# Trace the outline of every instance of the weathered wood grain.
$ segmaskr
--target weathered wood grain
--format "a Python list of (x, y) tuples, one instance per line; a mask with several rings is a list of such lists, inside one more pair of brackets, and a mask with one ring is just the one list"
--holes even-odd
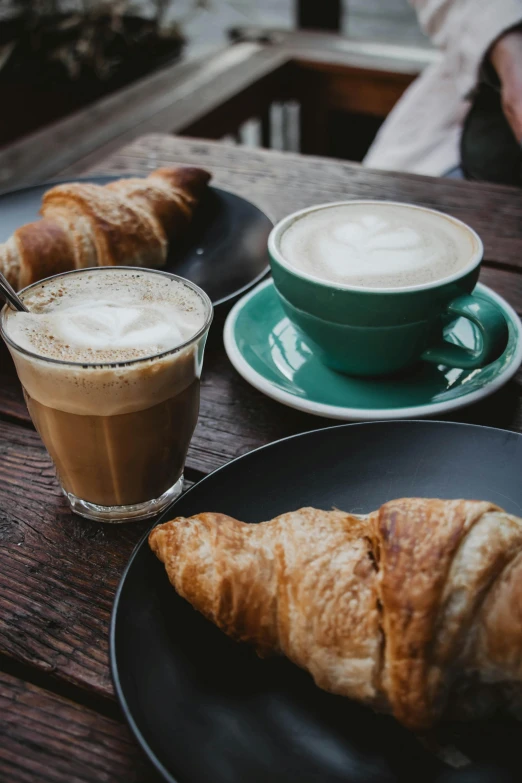
[(479, 281), (488, 286), (501, 296), (522, 316), (522, 274), (492, 266), (483, 263), (480, 274)]
[(101, 526), (72, 515), (58, 486), (50, 460), (35, 431), (0, 421), (0, 651), (8, 656), (105, 695), (112, 693), (108, 669), (107, 634), (113, 596), (123, 568), (135, 544), (146, 527), (146, 523), (118, 526)]
[(4, 343), (0, 341), (0, 416), (19, 422), (23, 424), (30, 421), (29, 415), (24, 401), (20, 384), (16, 375), (15, 369)]
[(6, 783), (106, 783), (121, 781), (127, 783), (143, 783), (157, 779), (143, 760), (126, 726), (121, 722), (107, 718), (71, 701), (59, 697), (10, 675), (0, 673), (0, 779)]
[[(212, 171), (216, 185), (229, 189), (255, 202), (273, 220), (277, 220), (290, 212), (313, 204), (351, 198), (372, 198), (410, 202), (438, 209), (462, 219), (478, 231), (485, 243), (485, 258), (492, 263), (522, 268), (522, 192), (518, 189), (483, 183), (475, 183), (392, 172), (371, 170), (355, 164), (337, 160), (239, 147), (218, 143), (153, 134), (144, 137), (125, 148), (96, 170), (115, 173), (145, 172), (159, 165), (190, 163), (207, 167)], [(65, 176), (77, 175), (80, 170), (77, 166), (64, 171)]]
[[(337, 67), (343, 66), (347, 71), (351, 68), (377, 70), (392, 75), (399, 74), (418, 75), (423, 69), (436, 62), (440, 61), (443, 55), (438, 49), (425, 45), (418, 46), (410, 43), (373, 40), (363, 40), (359, 38), (333, 35), (315, 30), (291, 30), (283, 28), (268, 28), (257, 25), (241, 25), (230, 30), (232, 40), (240, 42), (268, 42), (273, 46), (277, 45), (285, 49), (294, 61), (302, 65), (312, 62), (317, 66), (323, 65)], [(368, 0), (360, 0), (366, 4)]]

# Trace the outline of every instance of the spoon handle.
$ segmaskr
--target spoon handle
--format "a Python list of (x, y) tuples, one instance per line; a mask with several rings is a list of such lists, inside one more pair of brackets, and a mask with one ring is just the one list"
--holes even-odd
[(29, 312), (28, 308), (24, 304), (2, 273), (0, 271), (0, 293), (16, 310), (24, 312)]

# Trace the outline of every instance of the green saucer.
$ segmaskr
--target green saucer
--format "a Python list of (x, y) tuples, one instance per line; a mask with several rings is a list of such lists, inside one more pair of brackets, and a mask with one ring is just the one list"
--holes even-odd
[[(432, 365), (422, 362), (400, 375), (375, 379), (350, 377), (329, 369), (316, 358), (306, 338), (294, 327), (281, 308), (272, 280), (267, 280), (240, 300), (231, 311), (225, 324), (224, 341), (228, 357), (236, 369), (251, 385), (280, 402), (297, 409), (335, 419), (348, 420), (376, 420), (419, 417), (443, 413), (462, 407), (490, 395), (513, 376), (522, 362), (522, 326), (516, 313), (502, 298), (484, 285), (478, 284), (474, 292), (501, 307), (509, 326), (509, 341), (503, 355), (493, 363), (481, 369), (465, 370)], [(459, 319), (446, 328), (445, 339), (468, 348), (477, 349), (480, 338), (471, 322), (465, 319)]]

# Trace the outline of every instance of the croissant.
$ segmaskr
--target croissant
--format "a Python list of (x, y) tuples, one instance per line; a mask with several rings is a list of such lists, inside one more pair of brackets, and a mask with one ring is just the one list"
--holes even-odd
[(187, 226), (210, 179), (210, 174), (202, 169), (186, 167), (182, 168), (160, 168), (144, 179), (134, 178), (118, 180), (104, 186), (87, 183), (71, 183), (55, 186), (44, 194), (40, 212), (43, 219), (18, 228), (6, 243), (0, 244), (0, 269), (17, 291), (35, 281), (54, 274), (79, 268), (103, 265), (123, 265), (161, 267), (166, 262), (168, 241), (178, 239)]
[(487, 502), (407, 498), (389, 502), (367, 516), (304, 508), (259, 524), (246, 524), (221, 514), (205, 513), (189, 518), (176, 518), (151, 530), (148, 544), (165, 566), (169, 579), (179, 594), (232, 638), (253, 644), (261, 655), (281, 653), (308, 671), (320, 688), (366, 703), (379, 711), (391, 713), (405, 726), (417, 732), (430, 728), (450, 710), (471, 718), (499, 705), (516, 708), (522, 704), (522, 520)]

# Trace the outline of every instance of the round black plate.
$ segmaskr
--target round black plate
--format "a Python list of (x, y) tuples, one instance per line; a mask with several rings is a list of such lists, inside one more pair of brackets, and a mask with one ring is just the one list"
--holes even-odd
[[(271, 220), (253, 204), (238, 196), (211, 186), (195, 215), (186, 239), (180, 247), (171, 248), (165, 269), (189, 279), (204, 289), (216, 306), (235, 298), (259, 282), (268, 271), (267, 241), (272, 225)], [(17, 228), (25, 223), (38, 220), (42, 196), (51, 185), (45, 184), (14, 191), (0, 195), (0, 242), (6, 241)], [(119, 177), (103, 176), (83, 180), (102, 185)]]
[[(467, 724), (445, 724), (438, 733), (438, 741), (454, 746), (473, 762), (464, 769), (451, 769), (392, 718), (375, 714), (370, 709), (319, 690), (308, 675), (284, 659), (260, 660), (252, 650), (229, 639), (174, 592), (161, 565), (143, 538), (129, 562), (116, 597), (111, 626), (111, 667), (118, 697), (136, 738), (166, 780), (182, 783), (378, 783), (413, 781), (417, 783), (498, 783), (522, 779), (520, 748), (522, 724), (507, 718)], [(344, 425), (300, 435), (268, 445), (226, 465), (194, 486), (163, 515), (163, 519), (209, 511), (221, 512), (255, 523), (307, 504), (326, 509), (335, 506), (351, 512), (369, 512), (390, 499), (405, 496), (487, 499), (518, 515), (522, 514), (522, 436), (511, 432), (456, 423), (406, 421)]]

